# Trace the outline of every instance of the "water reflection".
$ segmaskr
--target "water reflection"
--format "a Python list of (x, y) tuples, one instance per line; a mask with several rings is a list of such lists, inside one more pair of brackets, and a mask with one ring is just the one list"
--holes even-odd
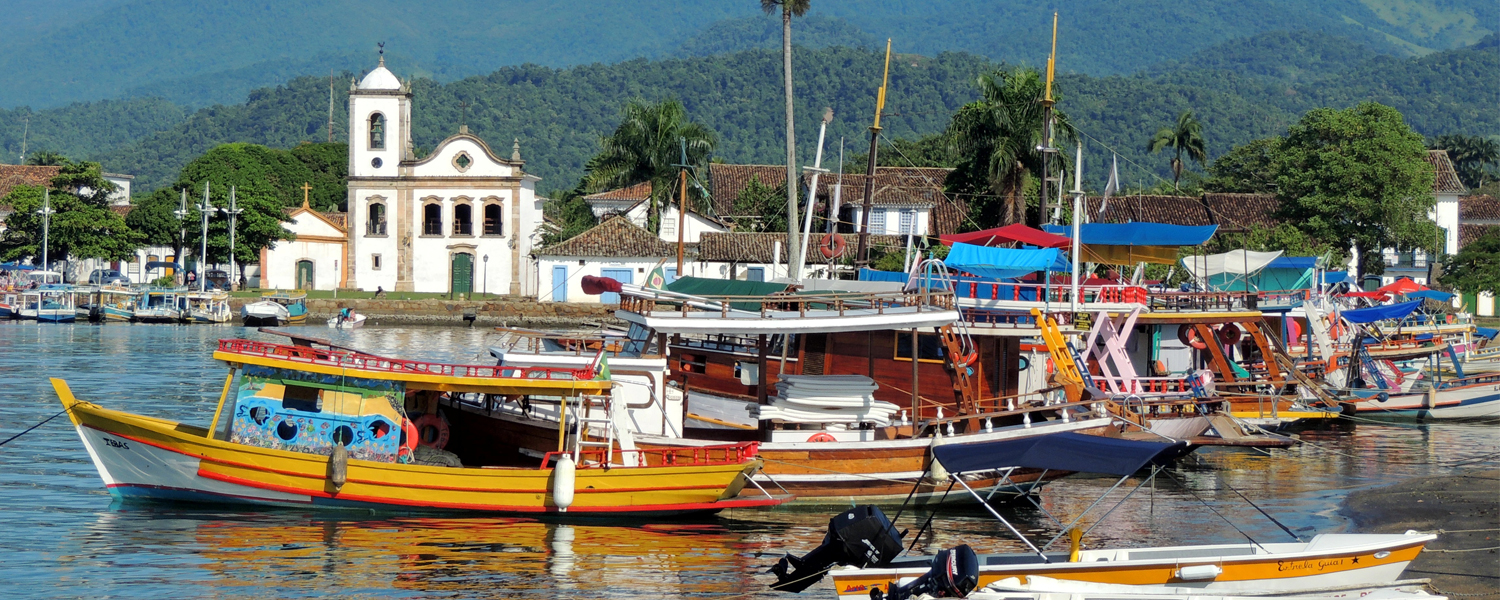
[[(98, 596), (143, 597), (268, 597), (443, 598), (493, 596), (537, 598), (785, 597), (766, 592), (764, 570), (783, 552), (806, 552), (821, 542), (831, 510), (827, 508), (732, 511), (700, 522), (654, 525), (612, 522), (564, 524), (526, 519), (406, 517), (144, 504), (112, 504), (75, 434), (61, 418), (0, 449), (0, 580), (11, 597)], [(1270, 453), (1212, 448), (1193, 455), (1172, 471), (1192, 492), (1165, 477), (1139, 491), (1092, 531), (1085, 543), (1095, 547), (1217, 542), (1243, 539), (1236, 528), (1262, 542), (1287, 539), (1284, 532), (1240, 499), (1237, 489), (1301, 535), (1344, 528), (1336, 508), (1347, 491), (1411, 476), (1446, 472), (1456, 462), (1497, 452), (1492, 425), (1335, 424), (1298, 434), (1307, 444)], [(78, 396), (123, 410), (199, 423), (209, 420), (225, 371), (210, 357), (217, 338), (239, 336), (278, 339), (238, 327), (107, 326), (0, 323), (0, 432), (6, 437), (60, 409), (45, 377), (66, 376)], [(338, 331), (309, 327), (300, 331), (379, 354), (486, 363), (487, 330), (461, 328), (417, 328)], [(1024, 549), (980, 510), (944, 509), (916, 541), (916, 551), (930, 553), (962, 542), (990, 552)], [(1073, 477), (1045, 488), (1041, 507), (1065, 523), (1115, 483), (1112, 478)], [(1062, 528), (1033, 506), (1018, 505), (1003, 511), (1033, 540), (1047, 541)], [(1140, 480), (1132, 477), (1083, 523), (1090, 525)], [(915, 535), (927, 512), (907, 513), (898, 525)], [(831, 589), (818, 585), (801, 597), (831, 598)], [(1198, 497), (1233, 522), (1233, 527), (1202, 505)]]

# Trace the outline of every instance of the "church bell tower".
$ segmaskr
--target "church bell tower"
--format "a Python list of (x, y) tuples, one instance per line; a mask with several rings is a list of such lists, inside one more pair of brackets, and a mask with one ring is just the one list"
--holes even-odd
[(409, 85), (402, 82), (384, 65), (383, 48), (378, 66), (351, 88), (349, 96), (349, 173), (351, 177), (398, 177), (400, 161), (411, 159), (411, 94)]

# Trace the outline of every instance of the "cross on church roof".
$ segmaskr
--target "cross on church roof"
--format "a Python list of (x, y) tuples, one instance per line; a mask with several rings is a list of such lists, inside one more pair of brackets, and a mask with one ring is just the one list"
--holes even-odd
[(460, 132), (467, 133), (466, 117), (467, 107), (472, 106), (465, 101), (461, 101), (458, 105), (461, 109), (461, 115)]
[(302, 207), (305, 209), (309, 208), (309, 193), (312, 188), (306, 181), (301, 188), (304, 192), (304, 201)]

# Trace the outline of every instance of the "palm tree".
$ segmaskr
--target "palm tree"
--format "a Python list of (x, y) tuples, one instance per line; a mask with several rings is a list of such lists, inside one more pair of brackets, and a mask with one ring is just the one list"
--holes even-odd
[(1175, 150), (1175, 155), (1171, 162), (1171, 167), (1174, 174), (1173, 187), (1177, 189), (1184, 166), (1182, 153), (1186, 152), (1189, 158), (1202, 166), (1206, 161), (1205, 143), (1202, 136), (1202, 127), (1189, 110), (1181, 113), (1174, 127), (1164, 127), (1153, 136), (1148, 144), (1148, 151), (1154, 154), (1169, 146)]
[(703, 125), (689, 121), (683, 105), (674, 99), (652, 104), (633, 99), (623, 109), (621, 123), (612, 134), (601, 139), (601, 151), (586, 164), (585, 187), (594, 191), (649, 182), (652, 186), (648, 228), (654, 233), (659, 231), (660, 206), (670, 201), (677, 186), (673, 185), (678, 176), (684, 139), (688, 165), (702, 165), (708, 160), (717, 142), (715, 133)]
[(800, 248), (797, 227), (797, 186), (793, 183), (797, 181), (794, 122), (792, 68), (791, 21), (793, 16), (803, 16), (810, 8), (810, 0), (760, 0), (761, 8), (769, 15), (779, 8), (781, 13), (783, 41), (782, 47), (786, 117), (786, 152), (788, 219), (788, 248)]
[(26, 161), (27, 165), (48, 166), (61, 166), (66, 165), (69, 161), (66, 157), (59, 153), (53, 151), (43, 150), (35, 153), (28, 157)]
[(1500, 145), (1493, 140), (1482, 137), (1459, 134), (1439, 135), (1429, 143), (1429, 148), (1446, 150), (1461, 181), (1469, 188), (1478, 188), (1494, 177), (1488, 170), (1488, 165), (1500, 163)]
[[(977, 81), (982, 99), (963, 106), (954, 116), (947, 131), (955, 156), (959, 157), (958, 169), (947, 179), (954, 187), (976, 192), (976, 199), (972, 205), (976, 217), (975, 222), (982, 227), (1025, 222), (1027, 205), (1024, 194), (1030, 179), (1042, 174), (1044, 155), (1038, 148), (1042, 145), (1044, 80), (1034, 69), (1019, 69), (1015, 71), (998, 71), (980, 76)], [(1074, 136), (1073, 129), (1064, 113), (1055, 111), (1057, 141)], [(1060, 153), (1066, 171), (1066, 153)]]

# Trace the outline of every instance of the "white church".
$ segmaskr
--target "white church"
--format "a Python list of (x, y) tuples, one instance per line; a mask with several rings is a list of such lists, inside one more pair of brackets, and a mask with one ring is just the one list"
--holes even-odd
[[(541, 199), (534, 194), (539, 178), (524, 171), (517, 141), (508, 158), (497, 155), (486, 143), (463, 128), (440, 143), (420, 160), (413, 155), (410, 87), (386, 68), (382, 57), (379, 65), (349, 90), (349, 139), (348, 214), (343, 240), (328, 239), (328, 231), (311, 232), (309, 243), (280, 242), (263, 257), (267, 287), (283, 287), (283, 282), (310, 283), (309, 288), (328, 289), (334, 284), (347, 289), (446, 293), (535, 295), (535, 266), (529, 257), (542, 213)], [(287, 227), (301, 237), (300, 225), (321, 226), (323, 219), (296, 219)], [(295, 272), (282, 274), (288, 264)]]

